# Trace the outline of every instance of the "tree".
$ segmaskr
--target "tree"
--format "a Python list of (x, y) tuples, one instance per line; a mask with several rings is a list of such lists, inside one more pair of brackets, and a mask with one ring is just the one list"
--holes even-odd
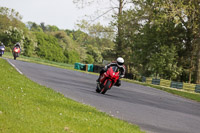
[[(183, 45), (184, 35), (182, 34), (186, 33), (183, 27), (174, 23), (172, 18), (164, 19), (159, 17), (165, 15), (165, 11), (156, 8), (154, 1), (148, 1), (144, 0), (142, 1), (134, 1), (136, 9), (131, 9), (122, 13), (121, 19), (122, 37), (121, 41), (123, 45), (123, 49), (124, 51), (122, 55), (127, 60), (126, 64), (130, 70), (131, 70), (135, 73), (139, 73), (145, 76), (153, 76), (157, 77), (157, 76), (168, 79), (176, 79), (176, 80), (180, 79), (182, 68), (181, 64), (179, 64), (177, 60), (180, 49)], [(156, 22), (159, 21), (160, 23)]]
[(25, 36), (24, 41), (25, 46), (24, 44), (24, 50), (23, 55), (26, 56), (30, 57), (31, 56), (34, 54), (34, 50), (35, 46), (34, 48), (35, 42), (32, 37), (33, 35), (32, 34), (29, 36)]
[(46, 33), (40, 32), (36, 32), (34, 33), (36, 36), (38, 47), (36, 49), (36, 53), (39, 57), (49, 60), (59, 62), (67, 62), (67, 59), (65, 55), (64, 54), (64, 50), (59, 46), (58, 41), (54, 36), (45, 34)]
[(47, 29), (46, 30), (50, 32), (54, 32), (59, 31), (59, 28), (57, 26), (53, 25), (47, 25)]
[(86, 64), (93, 64), (94, 63), (94, 59), (93, 56), (90, 55), (88, 54), (87, 53), (87, 57), (85, 61)]
[(64, 53), (67, 58), (67, 63), (74, 64), (76, 62), (80, 62), (80, 56), (78, 52), (74, 50), (69, 50), (67, 51), (66, 49)]
[(43, 29), (38, 25), (34, 22), (30, 22), (30, 20), (27, 24), (28, 29), (35, 32), (43, 32)]
[(87, 35), (85, 37), (86, 40), (88, 40), (86, 44), (90, 44), (89, 43), (93, 45), (96, 44), (96, 47), (98, 47), (102, 53), (105, 49), (109, 48), (112, 49), (113, 49), (114, 45), (115, 45), (112, 41), (114, 38), (114, 32), (112, 26), (104, 26), (99, 23), (95, 24), (89, 24), (86, 20), (82, 20), (78, 25), (77, 23), (78, 28), (85, 33), (87, 33)]
[(13, 9), (10, 9), (6, 7), (0, 7), (0, 32), (1, 32), (7, 29), (11, 26), (20, 28), (24, 28), (24, 24), (20, 21), (22, 18), (20, 14)]
[(45, 33), (47, 29), (47, 27), (46, 27), (44, 22), (42, 22), (41, 21), (40, 26)]
[(187, 69), (189, 72), (189, 83), (191, 80), (192, 70), (193, 72), (196, 67), (196, 83), (200, 83), (200, 66), (199, 62), (200, 58), (199, 54), (200, 52), (199, 41), (200, 35), (199, 37), (200, 26), (199, 21), (200, 23), (200, 5), (199, 7), (200, 1), (194, 0), (178, 0), (180, 1), (172, 0), (159, 0), (154, 2), (156, 3), (154, 4), (158, 5), (158, 7), (166, 12), (165, 19), (172, 18), (174, 18), (174, 20), (177, 25), (180, 24), (185, 28), (187, 32), (186, 37), (187, 35), (185, 42), (186, 40), (185, 46), (187, 53), (184, 60), (188, 60), (189, 64), (189, 68), (188, 66)]
[[(92, 20), (92, 21), (96, 20), (112, 11), (113, 11), (113, 14), (111, 14), (116, 16), (115, 19), (116, 20), (115, 25), (117, 28), (116, 46), (115, 49), (116, 47), (116, 52), (117, 56), (121, 56), (123, 55), (123, 51), (122, 50), (124, 46), (123, 47), (122, 37), (123, 39), (122, 32), (122, 26), (121, 21), (120, 21), (122, 16), (123, 10), (128, 3), (131, 3), (131, 0), (110, 0), (108, 3), (106, 0), (107, 4), (105, 5), (111, 5), (107, 8), (108, 10), (104, 12), (100, 15), (96, 16), (96, 18)], [(96, 3), (101, 2), (105, 2), (103, 1), (86, 0), (74, 0), (74, 3), (78, 5), (82, 8), (88, 5), (90, 5), (95, 2)], [(118, 11), (115, 10), (117, 9)]]
[[(13, 47), (15, 43), (20, 42), (22, 43), (20, 44), (23, 44), (24, 36), (23, 30), (20, 29), (15, 27), (10, 26), (10, 27), (2, 33), (4, 34), (3, 37), (4, 35), (3, 41), (5, 45), (6, 46), (11, 48)], [(23, 48), (23, 45), (21, 45), (21, 48)]]
[[(101, 53), (98, 49), (98, 48), (91, 45), (87, 45), (87, 54), (91, 55), (96, 63), (98, 63), (102, 62), (102, 57)], [(87, 56), (87, 58), (88, 58), (88, 57)]]
[(104, 26), (99, 23), (99, 22), (96, 24), (92, 24), (85, 20), (81, 20), (77, 25), (80, 30), (86, 33), (90, 36), (96, 38), (105, 38), (111, 40), (115, 39), (114, 38), (114, 31), (112, 26)]
[(174, 46), (169, 47), (169, 46), (164, 45), (160, 47), (160, 51), (159, 53), (157, 52), (154, 54), (152, 56), (150, 60), (150, 64), (149, 64), (151, 68), (153, 73), (155, 74), (154, 77), (159, 77), (172, 80), (176, 80), (179, 75), (181, 74), (182, 70), (177, 65), (176, 58), (177, 56), (176, 47)]

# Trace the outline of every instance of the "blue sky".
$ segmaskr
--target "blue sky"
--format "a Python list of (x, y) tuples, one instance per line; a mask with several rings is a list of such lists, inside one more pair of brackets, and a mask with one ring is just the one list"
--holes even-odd
[[(97, 9), (93, 6), (94, 7), (89, 7), (82, 9), (78, 9), (74, 3), (73, 5), (73, 0), (0, 0), (0, 6), (14, 9), (19, 12), (22, 17), (23, 17), (22, 21), (25, 22), (31, 21), (36, 23), (39, 24), (44, 21), (45, 25), (56, 25), (58, 28), (63, 29), (69, 29), (71, 30), (76, 28), (74, 24), (78, 22), (78, 20), (81, 20), (85, 18), (85, 15), (94, 15), (96, 10)], [(106, 21), (102, 21), (103, 24)]]

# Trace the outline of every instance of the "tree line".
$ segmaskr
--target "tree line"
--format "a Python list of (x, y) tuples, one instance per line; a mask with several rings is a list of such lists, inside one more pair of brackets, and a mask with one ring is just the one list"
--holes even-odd
[[(113, 20), (112, 25), (115, 26), (116, 33), (114, 51), (116, 56), (120, 56), (124, 57), (126, 61), (127, 71), (133, 73), (135, 75), (161, 78), (192, 83), (200, 83), (200, 13), (200, 1), (196, 0), (109, 0), (106, 5), (110, 5), (110, 8), (107, 7), (108, 11), (113, 11)], [(90, 5), (96, 2), (92, 0), (73, 0), (75, 4), (83, 6)], [(97, 0), (99, 3), (107, 1), (105, 0)]]
[[(26, 26), (21, 22), (19, 14), (10, 10), (9, 14), (1, 9), (0, 34), (1, 39), (9, 47), (15, 38), (11, 41), (9, 35), (23, 33), (23, 36), (16, 37), (20, 40), (23, 40), (24, 48), (24, 55), (29, 56), (37, 56), (51, 60), (69, 63), (79, 62), (90, 63), (101, 63), (103, 59), (108, 60), (112, 60), (119, 56), (124, 58), (128, 73), (133, 73), (135, 77), (142, 76), (162, 78), (167, 79), (184, 82), (196, 83), (200, 83), (200, 2), (195, 0), (114, 0), (110, 0), (111, 3), (117, 3), (117, 8), (111, 7), (111, 8), (119, 10), (112, 15), (113, 19), (110, 26), (104, 27), (100, 23), (91, 25), (88, 21), (83, 20), (78, 24), (79, 30), (59, 30), (56, 26), (46, 25), (42, 22), (39, 26), (33, 22), (29, 22)], [(89, 0), (76, 0), (76, 3), (85, 2), (83, 3), (92, 2)], [(54, 46), (56, 51), (49, 50)], [(17, 26), (17, 30), (13, 28)], [(8, 22), (9, 26), (6, 25)]]
[[(192, 0), (132, 0), (128, 3), (132, 5), (132, 8), (125, 10), (120, 14), (116, 14), (116, 20), (115, 25), (119, 26), (120, 32), (115, 40), (121, 40), (117, 42), (116, 48), (117, 46), (123, 47), (123, 50), (121, 50), (119, 55), (123, 56), (126, 59), (129, 71), (132, 71), (141, 75), (149, 77), (150, 76), (179, 81), (198, 83), (200, 83), (200, 15), (200, 1)], [(124, 2), (124, 0), (118, 0), (118, 2)]]
[(106, 31), (111, 29), (110, 27), (106, 27), (101, 25), (100, 23), (96, 24), (88, 24), (87, 22), (83, 21), (78, 24), (79, 29), (77, 30), (60, 29), (54, 25), (45, 25), (45, 23), (36, 24), (35, 22), (27, 22), (26, 24), (21, 21), (22, 18), (19, 13), (14, 10), (15, 9), (11, 9), (4, 7), (0, 7), (0, 41), (3, 42), (6, 47), (6, 51), (11, 51), (11, 50), (16, 42), (20, 42), (22, 49), (22, 54), (26, 56), (31, 56), (38, 57), (52, 61), (63, 62), (72, 64), (76, 62), (80, 62), (89, 64), (96, 63), (102, 63), (103, 59), (110, 58), (109, 53), (113, 48), (115, 44), (110, 38), (113, 36), (112, 33), (103, 32), (102, 30)]

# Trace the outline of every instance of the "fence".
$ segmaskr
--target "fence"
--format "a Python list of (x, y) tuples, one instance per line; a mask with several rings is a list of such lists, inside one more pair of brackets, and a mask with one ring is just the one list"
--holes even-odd
[(181, 82), (177, 82), (163, 79), (159, 79), (151, 78), (142, 77), (142, 82), (144, 82), (148, 84), (153, 84), (162, 86), (167, 87), (173, 88), (180, 89), (192, 92), (200, 93), (200, 85), (198, 84), (193, 84)]

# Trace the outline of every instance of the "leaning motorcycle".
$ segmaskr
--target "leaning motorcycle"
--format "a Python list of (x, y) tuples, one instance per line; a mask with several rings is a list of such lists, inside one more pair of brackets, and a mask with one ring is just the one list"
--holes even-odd
[(19, 57), (20, 52), (20, 48), (19, 47), (15, 47), (13, 50), (13, 56), (15, 61), (17, 57)]
[(4, 54), (5, 48), (4, 46), (0, 46), (0, 56), (2, 56)]
[(100, 81), (101, 82), (97, 83), (96, 92), (103, 94), (104, 94), (108, 91), (107, 90), (111, 89), (112, 86), (116, 83), (119, 78), (119, 73), (118, 68), (117, 66), (113, 66), (109, 68), (108, 69), (108, 70), (100, 76)]

